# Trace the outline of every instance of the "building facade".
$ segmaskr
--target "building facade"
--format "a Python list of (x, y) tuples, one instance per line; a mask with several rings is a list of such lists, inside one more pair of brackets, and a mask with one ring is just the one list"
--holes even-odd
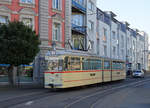
[(126, 70), (133, 70), (142, 69), (147, 70), (148, 54), (148, 35), (144, 32), (142, 32), (136, 29), (136, 30), (129, 27), (129, 24), (126, 22), (121, 22), (119, 21), (115, 18), (116, 16), (113, 12), (109, 11), (103, 11), (97, 8), (97, 30), (96, 28), (97, 34), (96, 36), (97, 40), (97, 45), (96, 52), (97, 50), (97, 55), (101, 57), (105, 57), (109, 58), (122, 60), (126, 62)]
[(23, 21), (27, 25), (31, 27), (38, 34), (41, 41), (40, 49), (41, 49), (40, 53), (36, 57), (33, 63), (34, 72), (33, 73), (33, 77), (32, 81), (42, 83), (44, 76), (43, 72), (44, 72), (45, 61), (44, 60), (45, 55), (52, 53), (52, 51), (61, 50), (78, 51), (81, 53), (91, 53), (100, 57), (110, 58), (113, 59), (117, 59), (125, 61), (127, 65), (127, 70), (143, 69), (146, 70), (148, 69), (148, 35), (144, 32), (130, 28), (128, 23), (119, 21), (116, 19), (116, 15), (110, 11), (103, 11), (96, 7), (97, 0), (0, 0), (0, 23), (7, 23), (8, 21), (12, 21), (16, 20)]
[(15, 21), (15, 20), (19, 21), (23, 21), (26, 25), (30, 26), (33, 30), (35, 30), (38, 35), (39, 31), (38, 26), (39, 28), (38, 21), (38, 14), (39, 4), (38, 0), (1, 0), (0, 3), (0, 23), (7, 23), (9, 21)]
[(95, 47), (96, 49), (96, 40), (95, 35), (96, 37), (96, 30), (95, 32), (96, 26), (96, 0), (95, 1), (91, 0), (66, 0), (66, 4), (65, 19), (66, 23), (65, 28), (66, 26), (65, 33), (65, 41), (66, 49), (76, 50), (83, 51), (87, 51), (93, 52), (94, 50), (94, 54), (96, 52)]
[(111, 25), (111, 21), (109, 15), (108, 15), (104, 12), (99, 9), (97, 9), (97, 14), (98, 12), (97, 17), (97, 46), (96, 44), (97, 48), (97, 55), (101, 57), (105, 57), (110, 58), (111, 53), (110, 52), (110, 39)]
[[(34, 30), (35, 30), (36, 34), (40, 33), (39, 32), (39, 0), (0, 0), (0, 23), (2, 24), (6, 24), (10, 21), (21, 21), (26, 25), (30, 27)], [(23, 69), (20, 73), (20, 81), (32, 81), (32, 75), (31, 75), (33, 72), (29, 75), (28, 73), (29, 71), (33, 71), (31, 70), (32, 66), (30, 65), (28, 65), (28, 71), (26, 67), (25, 69), (23, 65), (22, 68)], [(3, 82), (8, 82), (8, 74), (5, 69), (6, 69), (8, 65), (2, 64), (0, 64), (0, 83)], [(16, 78), (15, 75), (14, 78)]]
[(66, 4), (65, 0), (39, 0), (39, 34), (41, 42), (40, 49), (41, 49), (40, 52), (35, 59), (34, 64), (34, 70), (33, 81), (36, 82), (42, 83), (44, 78), (44, 73), (43, 73), (45, 69), (45, 64), (44, 58), (45, 56), (48, 52), (51, 53), (51, 50), (61, 50), (65, 49), (65, 13), (65, 8)]

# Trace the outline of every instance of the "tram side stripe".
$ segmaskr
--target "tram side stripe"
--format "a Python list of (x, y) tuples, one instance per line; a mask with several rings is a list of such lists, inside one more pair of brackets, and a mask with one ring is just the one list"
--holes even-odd
[(123, 71), (121, 70), (91, 70), (87, 71), (70, 71), (58, 72), (44, 72), (45, 74), (52, 73), (50, 74), (61, 73), (75, 73), (88, 72), (99, 72), (104, 71), (105, 73), (105, 71), (109, 72), (114, 71)]

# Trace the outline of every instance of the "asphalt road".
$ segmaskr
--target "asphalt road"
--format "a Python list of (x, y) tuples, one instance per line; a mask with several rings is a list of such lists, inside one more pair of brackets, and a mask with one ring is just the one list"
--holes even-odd
[(76, 88), (58, 91), (57, 92), (53, 92), (49, 90), (38, 93), (21, 96), (12, 98), (2, 101), (0, 101), (0, 108), (150, 108), (150, 77), (147, 77), (143, 79), (139, 78), (136, 79), (128, 78), (124, 81), (121, 81), (109, 83), (95, 85), (87, 87), (80, 88)]

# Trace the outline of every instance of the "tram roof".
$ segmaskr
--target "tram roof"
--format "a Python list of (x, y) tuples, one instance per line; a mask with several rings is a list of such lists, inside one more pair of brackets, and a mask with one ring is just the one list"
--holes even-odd
[(125, 62), (123, 60), (119, 59), (113, 59), (106, 57), (102, 57), (98, 56), (95, 54), (88, 52), (79, 51), (75, 50), (57, 50), (55, 54), (50, 56), (79, 56), (90, 57), (101, 58), (114, 61), (120, 61)]

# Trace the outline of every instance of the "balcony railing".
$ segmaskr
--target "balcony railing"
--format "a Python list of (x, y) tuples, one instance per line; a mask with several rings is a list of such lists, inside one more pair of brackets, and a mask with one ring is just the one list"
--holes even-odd
[(81, 10), (82, 12), (86, 13), (86, 8), (84, 7), (80, 4), (74, 0), (72, 0), (72, 6), (76, 8), (77, 9)]
[(73, 30), (80, 33), (85, 34), (86, 32), (86, 28), (83, 26), (79, 26), (72, 23), (72, 30)]

